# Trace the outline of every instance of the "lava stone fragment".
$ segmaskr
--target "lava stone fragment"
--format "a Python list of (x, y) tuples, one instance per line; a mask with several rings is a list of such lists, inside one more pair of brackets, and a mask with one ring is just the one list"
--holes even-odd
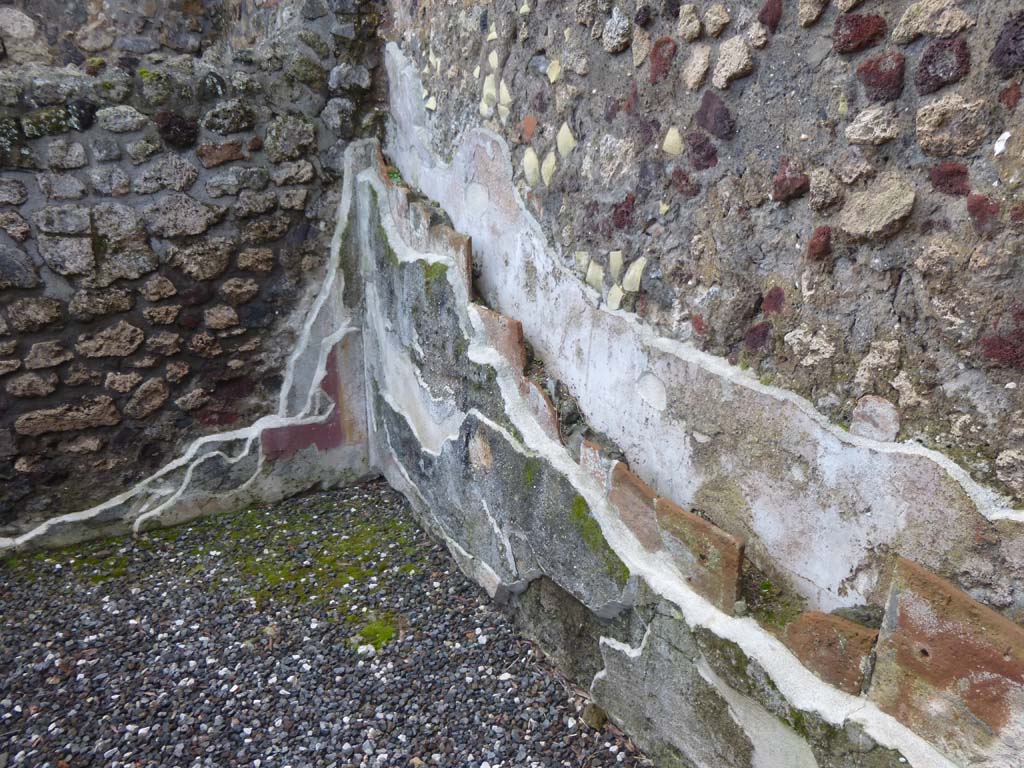
[(706, 90), (703, 95), (700, 106), (695, 116), (695, 123), (712, 135), (723, 140), (731, 139), (735, 135), (736, 129), (736, 122), (730, 111), (720, 97), (711, 90)]
[(871, 101), (880, 102), (889, 102), (898, 99), (902, 92), (904, 84), (906, 58), (901, 52), (888, 52), (873, 57), (860, 64), (857, 69), (857, 78), (862, 84), (866, 98)]
[(197, 121), (189, 119), (177, 114), (167, 111), (160, 111), (154, 117), (158, 132), (167, 145), (174, 148), (183, 149), (193, 146), (197, 141), (199, 130)]
[(937, 40), (930, 44), (923, 54), (915, 76), (915, 84), (921, 95), (933, 93), (945, 86), (959, 81), (969, 72), (971, 60), (969, 47), (965, 39), (960, 36), (949, 40)]
[(928, 173), (933, 186), (936, 190), (947, 195), (964, 196), (969, 195), (971, 187), (968, 168), (963, 164), (955, 162), (943, 162), (932, 168)]
[(758, 20), (772, 33), (775, 33), (781, 20), (782, 14), (782, 0), (766, 0), (758, 16)]
[(885, 36), (887, 32), (887, 25), (883, 17), (873, 14), (858, 14), (846, 13), (837, 17), (833, 30), (833, 48), (840, 53), (855, 53), (877, 45)]
[(91, 128), (95, 122), (95, 116), (98, 110), (98, 105), (85, 99), (76, 99), (67, 104), (68, 112), (70, 116), (70, 124), (76, 131), (83, 132)]
[(686, 135), (686, 142), (689, 152), (689, 157), (694, 170), (706, 170), (716, 166), (718, 162), (717, 150), (712, 142), (703, 132), (695, 131)]
[(1024, 11), (1007, 20), (1002, 30), (992, 53), (990, 61), (997, 72), (1004, 79), (1011, 77), (1018, 71), (1024, 67)]

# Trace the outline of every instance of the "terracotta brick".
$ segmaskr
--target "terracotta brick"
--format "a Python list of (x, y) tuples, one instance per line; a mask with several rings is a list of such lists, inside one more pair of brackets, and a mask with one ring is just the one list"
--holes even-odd
[(743, 542), (704, 519), (683, 509), (667, 498), (659, 498), (656, 503), (656, 515), (661, 531), (677, 545), (668, 547), (679, 570), (688, 580), (693, 588), (724, 612), (731, 614), (739, 594), (739, 579), (744, 547)]
[(473, 305), (484, 324), (489, 341), (509, 362), (517, 373), (522, 373), (526, 365), (526, 352), (523, 339), (522, 324), (518, 321), (500, 314), (488, 308), (478, 305)]
[(561, 442), (560, 426), (554, 405), (547, 393), (534, 381), (524, 379), (521, 389), (540, 426), (549, 437)]
[(662, 542), (655, 510), (656, 493), (622, 463), (617, 462), (612, 471), (610, 488), (608, 498), (617, 511), (622, 520), (638, 539), (643, 547), (649, 551), (656, 551), (662, 549)]
[(837, 616), (816, 612), (808, 612), (802, 614), (787, 626), (783, 638), (784, 642), (805, 666), (828, 683), (850, 694), (859, 695), (863, 685), (869, 657), (878, 636), (878, 631)]
[(609, 474), (609, 461), (604, 458), (600, 445), (584, 439), (581, 444), (580, 451), (580, 466), (596, 481), (603, 491), (607, 489)]
[(945, 751), (955, 759), (967, 759), (975, 750), (1005, 734), (1009, 740), (1024, 727), (1024, 629), (975, 600), (947, 581), (909, 560), (898, 559), (876, 652), (876, 663), (868, 695), (878, 706)]

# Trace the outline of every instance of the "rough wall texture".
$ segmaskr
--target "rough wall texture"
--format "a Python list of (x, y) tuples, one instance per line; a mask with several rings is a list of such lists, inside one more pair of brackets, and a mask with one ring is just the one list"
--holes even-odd
[[(466, 571), (511, 610), (576, 681), (663, 766), (761, 768), (885, 766), (1018, 768), (1024, 750), (1024, 527), (1017, 401), (1021, 138), (1015, 113), (1024, 58), (1024, 4), (950, 0), (721, 3), (390, 2), (384, 18), (389, 121), (385, 146), (345, 139), (373, 126), (371, 89), (379, 51), (363, 48), (372, 7), (307, 0), (298, 4), (169, 4), (152, 20), (130, 3), (0, 5), (4, 41), (3, 268), (5, 481), (12, 547), (58, 544), (131, 525), (137, 530), (379, 470), (404, 493)], [(62, 9), (80, 22), (72, 34), (45, 21)], [(97, 485), (84, 491), (70, 479), (87, 470)]]
[(286, 359), (294, 347), (303, 313), (322, 282), (336, 210), (343, 149), (354, 134), (373, 132), (379, 115), (371, 89), (377, 61), (373, 38), (378, 9), (370, 3), (82, 2), (33, 1), (0, 6), (0, 31), (7, 51), (0, 70), (0, 536), (24, 533), (45, 519), (90, 508), (155, 473), (197, 437), (247, 425), (276, 410)]
[(803, 394), (833, 421), (865, 434), (910, 440), (944, 451), (975, 477), (1020, 501), (1024, 499), (1020, 389), (1020, 251), (1024, 215), (1020, 193), (1023, 139), (1018, 129), (1024, 4), (1015, 0), (850, 2), (758, 0), (685, 3), (674, 0), (468, 3), (425, 0), (394, 4), (397, 30), (422, 73), (437, 151), (450, 156), (467, 124), (485, 124), (510, 143), (518, 187), (567, 266), (574, 264), (611, 307), (632, 309), (660, 332), (749, 368), (761, 379)]

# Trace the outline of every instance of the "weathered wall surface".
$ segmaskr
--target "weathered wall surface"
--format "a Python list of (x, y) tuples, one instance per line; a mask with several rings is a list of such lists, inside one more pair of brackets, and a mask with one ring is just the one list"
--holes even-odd
[[(0, 452), (8, 547), (54, 545), (131, 526), (136, 530), (382, 471), (469, 574), (509, 608), (567, 672), (663, 766), (1015, 768), (1024, 749), (1024, 532), (1017, 402), (1020, 137), (1016, 136), (1024, 5), (930, 0), (684, 4), (391, 2), (386, 20), (389, 127), (384, 160), (374, 142), (346, 142), (371, 126), (374, 53), (360, 46), (374, 8), (346, 2), (167, 3), (152, 21), (143, 6), (113, 1), (0, 5), (4, 41), (0, 293)], [(73, 34), (47, 20), (60, 11), (79, 21)]]
[(277, 414), (286, 364), (325, 272), (338, 199), (343, 149), (354, 135), (372, 132), (379, 117), (371, 90), (377, 62), (373, 39), (378, 10), (370, 3), (36, 2), (0, 6), (0, 31), (7, 54), (0, 67), (0, 535), (20, 536), (48, 518), (87, 510), (149, 478), (202, 436), (248, 426), (264, 415)]
[[(408, 495), (428, 528), (445, 541), (462, 568), (516, 613), (529, 633), (662, 765), (777, 768), (828, 766), (1010, 766), (1018, 764), (1024, 713), (1024, 630), (923, 567), (904, 558), (890, 559), (889, 589), (874, 619), (869, 609), (841, 615), (796, 609), (791, 615), (735, 616), (737, 596), (749, 597), (740, 572), (750, 567), (740, 540), (646, 485), (627, 465), (591, 442), (567, 446), (553, 405), (530, 374), (521, 324), (478, 301), (471, 280), (490, 266), (435, 206), (407, 189), (397, 174), (372, 167), (355, 177), (353, 243), (347, 262), (348, 300), (362, 321), (371, 458), (393, 485)], [(479, 144), (473, 149), (484, 164), (506, 157)], [(488, 207), (486, 221), (502, 230), (501, 209)]]

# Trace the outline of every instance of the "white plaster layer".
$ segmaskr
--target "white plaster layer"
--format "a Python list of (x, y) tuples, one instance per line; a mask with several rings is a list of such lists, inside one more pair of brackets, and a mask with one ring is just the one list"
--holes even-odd
[[(456, 229), (472, 237), (481, 276), (476, 283), (490, 306), (522, 322), (525, 334), (551, 373), (569, 387), (591, 425), (614, 440), (627, 456), (632, 469), (660, 493), (688, 508), (728, 494), (734, 508), (705, 509), (717, 523), (735, 534), (754, 538), (752, 554), (787, 572), (812, 606), (825, 610), (876, 600), (883, 593), (886, 561), (872, 554), (880, 550), (901, 552), (937, 570), (962, 548), (968, 533), (989, 520), (1024, 521), (1024, 511), (1012, 508), (1006, 498), (978, 484), (948, 457), (913, 443), (884, 443), (852, 435), (835, 426), (798, 395), (759, 383), (752, 375), (688, 344), (659, 337), (633, 315), (598, 308), (600, 298), (547, 248), (545, 236), (515, 190), (509, 149), (501, 137), (480, 128), (466, 131), (450, 163), (440, 160), (431, 148), (428, 118), (418, 97), (418, 73), (397, 46), (391, 43), (387, 50), (392, 118), (388, 151), (406, 179), (444, 207)], [(661, 398), (645, 379), (636, 403), (637, 382), (650, 373), (664, 386), (668, 407), (660, 410)], [(1024, 542), (1024, 529), (1016, 528), (1006, 547)], [(1014, 575), (1007, 573), (1006, 584), (1014, 590)]]
[[(570, 481), (577, 492), (584, 497), (607, 540), (632, 573), (643, 578), (657, 593), (677, 606), (689, 627), (704, 627), (716, 635), (734, 643), (750, 658), (760, 664), (782, 695), (796, 708), (816, 714), (837, 727), (853, 721), (883, 747), (900, 750), (915, 768), (955, 768), (954, 764), (939, 753), (935, 748), (870, 702), (835, 689), (815, 676), (774, 636), (750, 618), (735, 618), (722, 613), (692, 589), (666, 552), (649, 553), (621, 521), (593, 477), (573, 460), (564, 446), (545, 431), (519, 389), (515, 375), (505, 358), (489, 345), (478, 315), (462, 303), (459, 310), (470, 329), (469, 359), (494, 367), (507, 414), (523, 440), (489, 420), (487, 425), (500, 432), (516, 452), (540, 456)], [(409, 495), (427, 522), (438, 525), (423, 497), (400, 464), (386, 434), (377, 436), (375, 457), (391, 483)], [(468, 563), (467, 574), (481, 574), (481, 582), (489, 593), (498, 593), (494, 571), (460, 546), (450, 534), (444, 534), (450, 549)], [(744, 728), (763, 736), (771, 729), (757, 718), (745, 704), (736, 700), (737, 718)], [(399, 254), (403, 245), (389, 215), (382, 214), (382, 222), (391, 245)], [(606, 638), (601, 643), (633, 658), (642, 651), (643, 645), (634, 648)], [(813, 765), (794, 744), (795, 733), (785, 738), (799, 767)], [(781, 766), (762, 751), (762, 766)], [(379, 190), (382, 180), (364, 175), (364, 179)], [(390, 391), (391, 381), (377, 379), (377, 386)], [(459, 289), (452, 269), (447, 272), (453, 288)], [(787, 728), (778, 720), (778, 728)]]

